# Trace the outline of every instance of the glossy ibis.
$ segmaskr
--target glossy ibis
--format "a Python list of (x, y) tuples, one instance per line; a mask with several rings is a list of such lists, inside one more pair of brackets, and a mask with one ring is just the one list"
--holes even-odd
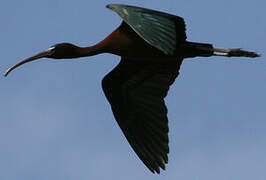
[(179, 73), (180, 66), (184, 58), (203, 56), (207, 57), (211, 56), (242, 57), (258, 57), (259, 55), (254, 52), (250, 52), (239, 49), (216, 49), (210, 44), (190, 42), (186, 41), (185, 24), (183, 18), (165, 13), (148, 9), (138, 7), (116, 4), (111, 4), (106, 6), (117, 13), (123, 20), (121, 25), (113, 32), (102, 41), (95, 45), (88, 47), (81, 47), (68, 43), (57, 44), (44, 51), (22, 61), (12, 67), (5, 72), (6, 77), (12, 70), (25, 63), (41, 58), (63, 59), (90, 56), (102, 53), (111, 53), (122, 57), (120, 63), (108, 74), (102, 79), (102, 87), (106, 97), (111, 105), (112, 110), (115, 118), (131, 146), (143, 163), (148, 167), (150, 171), (160, 173), (160, 168), (165, 169), (165, 165), (168, 161), (169, 146), (167, 109), (164, 101), (170, 86), (175, 80)]

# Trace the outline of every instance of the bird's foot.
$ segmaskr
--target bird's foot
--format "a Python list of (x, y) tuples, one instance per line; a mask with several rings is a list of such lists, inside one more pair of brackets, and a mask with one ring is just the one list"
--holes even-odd
[(213, 55), (216, 56), (234, 57), (252, 57), (250, 58), (260, 57), (260, 55), (254, 52), (246, 51), (242, 50), (241, 48), (227, 49), (220, 49), (214, 48), (213, 51), (214, 51)]

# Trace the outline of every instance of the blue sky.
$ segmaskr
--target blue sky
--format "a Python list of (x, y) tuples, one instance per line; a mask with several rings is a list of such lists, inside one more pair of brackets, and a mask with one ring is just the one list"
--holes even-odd
[(85, 1), (56, 0), (36, 1), (31, 0), (25, 1), (4, 0), (0, 5), (1, 39), (0, 71), (2, 75), (6, 69), (20, 60), (60, 42), (69, 42), (82, 46), (92, 45), (103, 39), (119, 25), (122, 20), (115, 13), (105, 8), (107, 3), (121, 3), (141, 6), (166, 12), (184, 17), (187, 25), (187, 35), (189, 41), (212, 43), (219, 48), (242, 48), (256, 51), (264, 56), (256, 59), (215, 57), (186, 59), (181, 68), (181, 74), (171, 88), (166, 101), (169, 110), (170, 142), (169, 163), (166, 170), (160, 175), (151, 174), (133, 152), (116, 123), (101, 89), (101, 79), (120, 61), (118, 56), (104, 54), (93, 57), (70, 60), (51, 60), (45, 59), (27, 64), (11, 73), (9, 77), (0, 76), (0, 180), (26, 180), (78, 180), (99, 179), (134, 180), (138, 179), (199, 180), (265, 180), (266, 152), (266, 50), (265, 46), (266, 32), (265, 11), (266, 1), (262, 0), (245, 1), (241, 0), (222, 1), (210, 0), (167, 0), (163, 1), (155, 0)]

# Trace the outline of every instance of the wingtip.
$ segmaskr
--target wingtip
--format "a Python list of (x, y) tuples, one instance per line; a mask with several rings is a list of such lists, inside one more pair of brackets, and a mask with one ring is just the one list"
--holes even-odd
[(120, 5), (118, 4), (110, 4), (106, 5), (106, 9), (107, 8), (111, 10), (114, 10), (115, 8), (116, 7)]
[(160, 174), (161, 170), (162, 168), (162, 170), (166, 170), (166, 165), (165, 167), (166, 163), (162, 158), (161, 161), (157, 161), (154, 165), (155, 166), (151, 167), (147, 166), (150, 171), (154, 174), (157, 173), (155, 174)]
[(157, 174), (160, 174), (160, 167), (156, 167), (155, 170)]
[(107, 4), (106, 7), (107, 8), (111, 10), (115, 9), (112, 7), (114, 5), (112, 4)]
[(157, 162), (159, 162), (159, 166), (164, 170), (166, 169), (166, 165), (165, 167), (166, 162), (164, 161), (163, 157), (160, 157), (160, 160)]

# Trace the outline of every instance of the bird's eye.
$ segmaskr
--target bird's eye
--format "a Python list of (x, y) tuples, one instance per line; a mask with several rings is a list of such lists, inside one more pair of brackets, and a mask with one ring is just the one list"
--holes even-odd
[(53, 46), (49, 48), (48, 47), (47, 51), (51, 51), (55, 49), (55, 47)]
[(53, 46), (51, 47), (46, 50), (50, 55), (54, 53), (55, 47)]

